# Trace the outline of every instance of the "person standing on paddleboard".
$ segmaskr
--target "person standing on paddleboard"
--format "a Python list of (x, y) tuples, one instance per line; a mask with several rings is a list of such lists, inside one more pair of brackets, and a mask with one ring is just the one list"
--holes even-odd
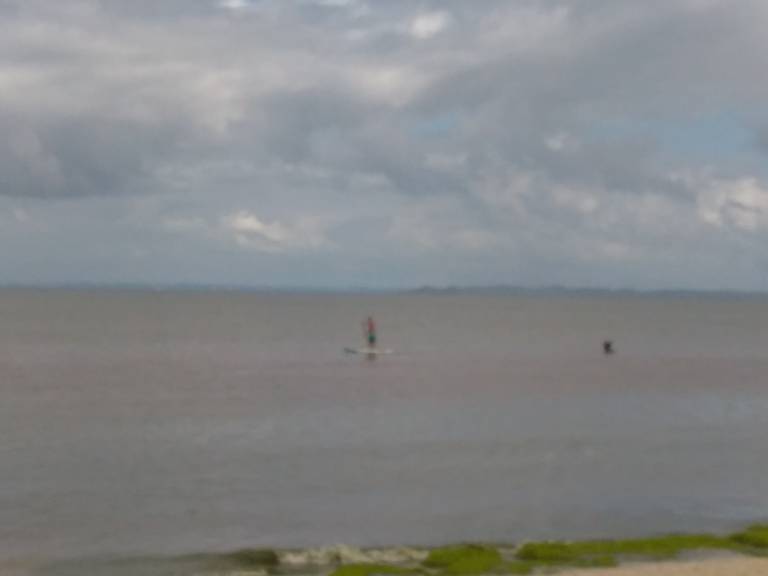
[(369, 348), (375, 348), (377, 339), (376, 332), (376, 327), (372, 316), (369, 316), (364, 323), (364, 329), (365, 335), (367, 342)]

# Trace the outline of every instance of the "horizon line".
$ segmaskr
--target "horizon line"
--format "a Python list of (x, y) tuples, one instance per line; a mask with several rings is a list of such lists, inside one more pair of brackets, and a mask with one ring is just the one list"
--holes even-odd
[(448, 294), (525, 295), (589, 294), (624, 295), (697, 295), (720, 296), (768, 296), (768, 290), (725, 288), (638, 288), (624, 287), (547, 285), (531, 286), (508, 284), (468, 285), (430, 285), (391, 287), (349, 286), (345, 287), (278, 285), (263, 285), (240, 283), (166, 282), (157, 283), (145, 282), (15, 282), (11, 283), (0, 283), (0, 290), (54, 290), (71, 291), (84, 290), (170, 292), (226, 292), (292, 294), (392, 294)]

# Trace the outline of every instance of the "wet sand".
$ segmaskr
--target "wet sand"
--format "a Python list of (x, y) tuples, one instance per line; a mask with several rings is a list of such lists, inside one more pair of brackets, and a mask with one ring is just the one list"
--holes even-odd
[(734, 558), (724, 558), (695, 561), (650, 563), (627, 565), (611, 569), (599, 570), (575, 570), (560, 572), (560, 576), (583, 576), (599, 574), (601, 576), (768, 576), (768, 559), (746, 558), (738, 557)]

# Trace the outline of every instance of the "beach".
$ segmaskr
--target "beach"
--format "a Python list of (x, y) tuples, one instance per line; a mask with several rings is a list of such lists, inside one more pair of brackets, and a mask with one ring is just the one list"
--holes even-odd
[[(597, 573), (601, 576), (759, 576), (768, 575), (768, 559), (735, 557), (733, 558), (722, 558), (694, 561), (646, 563), (631, 565), (627, 565), (615, 568), (601, 570)], [(585, 576), (589, 574), (596, 574), (595, 570), (570, 570), (561, 572), (559, 576)]]
[(0, 562), (0, 575), (7, 576), (142, 576), (267, 576), (276, 575), (309, 576), (487, 576), (503, 576), (549, 574), (565, 576), (768, 576), (768, 557), (754, 556), (750, 553), (701, 551), (688, 553), (675, 558), (655, 559), (626, 558), (614, 567), (593, 566), (576, 568), (565, 565), (524, 564), (515, 562), (511, 548), (502, 551), (507, 563), (493, 567), (473, 567), (468, 564), (438, 567), (429, 563), (430, 551), (416, 548), (360, 549), (342, 546), (321, 549), (284, 551), (277, 553), (277, 565), (271, 562), (271, 550), (248, 550), (227, 554), (202, 554), (165, 558), (142, 557), (61, 561), (52, 563), (18, 562)]

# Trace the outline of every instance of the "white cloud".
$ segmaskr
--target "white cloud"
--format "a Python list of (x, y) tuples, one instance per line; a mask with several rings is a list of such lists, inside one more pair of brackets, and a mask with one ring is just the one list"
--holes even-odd
[(411, 100), (415, 98), (418, 94), (429, 83), (429, 75), (421, 72), (417, 69), (402, 65), (394, 66), (366, 65), (350, 67), (347, 76), (351, 84), (368, 97), (386, 103), (396, 106), (407, 104)]
[(231, 234), (240, 246), (266, 252), (280, 252), (292, 250), (316, 249), (330, 245), (326, 234), (326, 223), (319, 218), (309, 217), (298, 218), (289, 224), (276, 220), (270, 222), (263, 220), (253, 213), (245, 210), (241, 210), (223, 218), (222, 224), (225, 230)]
[(229, 10), (238, 11), (249, 8), (251, 3), (247, 0), (219, 0), (218, 5), (221, 7)]
[(754, 232), (761, 228), (768, 228), (768, 188), (762, 186), (757, 179), (748, 177), (734, 180), (721, 180), (713, 179), (700, 185), (698, 196), (698, 208), (700, 218), (706, 223), (720, 228), (728, 226), (749, 232)]
[(245, 211), (242, 211), (230, 216), (227, 220), (228, 227), (239, 236), (252, 237), (258, 237), (277, 245), (284, 244), (291, 239), (291, 235), (284, 225), (279, 222), (265, 223), (253, 214)]
[(561, 152), (570, 149), (576, 149), (577, 143), (571, 135), (565, 132), (559, 132), (545, 139), (545, 144), (547, 148), (553, 152)]
[(451, 17), (449, 13), (443, 12), (431, 12), (418, 15), (411, 22), (409, 28), (409, 32), (412, 37), (421, 40), (427, 40), (443, 32), (451, 24)]

